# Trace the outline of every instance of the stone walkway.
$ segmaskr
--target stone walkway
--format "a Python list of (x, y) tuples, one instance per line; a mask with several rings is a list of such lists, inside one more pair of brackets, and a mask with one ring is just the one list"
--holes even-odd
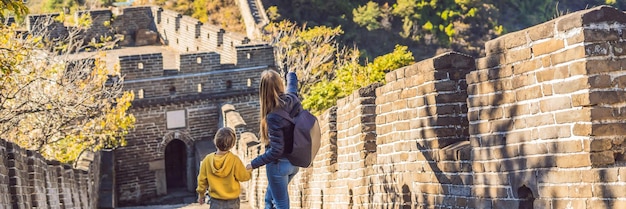
[[(149, 202), (145, 202), (146, 205), (142, 206), (116, 207), (119, 209), (209, 209), (209, 206), (206, 204), (201, 205), (197, 203), (195, 203), (196, 199), (196, 193), (186, 191), (183, 187), (178, 189), (171, 189), (167, 195), (158, 198)], [(240, 209), (253, 209), (248, 201), (242, 201), (240, 205)]]
[[(195, 203), (191, 204), (187, 204), (169, 205), (156, 205), (146, 206), (128, 207), (124, 207), (118, 209), (207, 209), (210, 207), (207, 205), (202, 205)], [(242, 202), (241, 205), (240, 209), (254, 209), (246, 202)]]

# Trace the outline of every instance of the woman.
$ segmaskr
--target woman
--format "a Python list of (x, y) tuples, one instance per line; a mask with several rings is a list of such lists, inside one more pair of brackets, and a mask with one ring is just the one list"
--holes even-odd
[(266, 70), (261, 74), (260, 91), (260, 134), (261, 142), (266, 145), (266, 149), (265, 153), (253, 159), (251, 163), (247, 165), (247, 169), (255, 169), (266, 164), (266, 173), (268, 181), (268, 185), (265, 200), (265, 209), (289, 209), (288, 185), (291, 180), (298, 172), (299, 168), (291, 164), (285, 156), (286, 153), (291, 153), (293, 141), (293, 133), (294, 125), (274, 112), (281, 109), (292, 115), (297, 114), (302, 108), (300, 101), (297, 94), (297, 78), (294, 72), (289, 72), (287, 76), (287, 92), (285, 92), (285, 88), (282, 77), (275, 70)]

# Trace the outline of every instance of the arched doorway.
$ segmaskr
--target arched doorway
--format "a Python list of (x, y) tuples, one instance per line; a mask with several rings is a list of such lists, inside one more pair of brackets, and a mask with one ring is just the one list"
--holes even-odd
[(187, 167), (186, 169), (187, 161), (186, 163), (187, 153), (186, 145), (182, 140), (174, 139), (168, 143), (165, 150), (165, 162), (167, 191), (173, 191), (181, 189), (185, 189), (187, 186), (187, 174), (186, 176)]

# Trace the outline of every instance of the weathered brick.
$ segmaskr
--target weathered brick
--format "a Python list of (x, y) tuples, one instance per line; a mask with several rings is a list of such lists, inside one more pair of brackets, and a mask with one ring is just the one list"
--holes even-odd
[(585, 170), (581, 171), (582, 173), (582, 182), (587, 183), (605, 183), (616, 182), (619, 180), (618, 175), (619, 175), (618, 170), (617, 168), (599, 168), (601, 169)]
[(625, 55), (626, 53), (626, 42), (625, 42), (621, 41), (623, 42), (611, 43), (610, 42), (610, 46), (613, 48), (611, 49), (614, 55), (618, 56)]
[(567, 185), (546, 185), (544, 186), (539, 186), (538, 191), (540, 197), (545, 198), (565, 198), (569, 197), (569, 189)]
[(564, 40), (558, 39), (549, 39), (549, 40), (542, 42), (534, 44), (533, 44), (532, 48), (532, 52), (534, 56), (540, 56), (545, 54), (549, 54), (564, 48), (565, 45)]
[[(618, 200), (614, 199), (604, 200), (591, 199), (587, 201), (587, 208), (626, 208), (626, 200)], [(601, 189), (603, 188), (599, 188), (597, 189)]]
[(579, 140), (570, 140), (566, 141), (560, 141), (557, 143), (553, 143), (549, 145), (550, 154), (551, 153), (555, 154), (566, 153), (573, 153), (582, 152), (583, 150), (583, 143)]
[(597, 166), (601, 165), (605, 165), (614, 164), (615, 162), (614, 154), (613, 151), (605, 151), (601, 152), (592, 152), (590, 155), (590, 157), (592, 164)]
[(588, 123), (578, 123), (574, 124), (573, 132), (575, 136), (588, 136), (592, 134), (592, 125)]
[(533, 41), (549, 38), (554, 36), (554, 33), (555, 21), (549, 21), (544, 23), (528, 28), (530, 29), (527, 29), (528, 36), (532, 42)]
[(434, 57), (432, 62), (435, 69), (440, 70), (457, 69), (461, 68), (466, 69), (473, 69), (475, 63), (473, 58), (467, 55), (455, 52), (449, 52), (438, 56)]
[(503, 187), (473, 187), (472, 190), (472, 194), (474, 194), (478, 197), (487, 198), (503, 198), (507, 197), (507, 189)]
[(594, 196), (598, 197), (609, 198), (622, 198), (626, 196), (626, 189), (625, 191), (623, 185), (607, 184), (597, 184), (595, 185), (594, 186)]
[(504, 40), (504, 47), (507, 49), (511, 49), (517, 47), (522, 46), (527, 44), (527, 33), (524, 29), (520, 31), (514, 32), (507, 34), (503, 36)]
[(626, 75), (621, 75), (623, 76), (617, 76), (613, 81), (611, 85), (613, 86), (617, 86), (619, 88), (626, 88)]
[(592, 191), (592, 185), (570, 185), (569, 188), (569, 197), (572, 198), (590, 198), (593, 196)]
[(526, 156), (527, 155), (538, 155), (547, 154), (550, 152), (546, 143), (525, 143), (521, 145), (520, 146), (520, 155)]
[(522, 87), (529, 86), (536, 83), (536, 79), (533, 75), (527, 74), (523, 75), (519, 75), (512, 78), (511, 83), (513, 89), (517, 89)]
[(613, 144), (612, 145), (612, 140), (606, 139), (595, 139), (591, 141), (590, 146), (590, 151), (594, 152), (601, 151), (606, 151), (611, 149)]
[(510, 67), (513, 65), (505, 65), (507, 66), (488, 69), (488, 77), (490, 80), (493, 79), (497, 79), (506, 78), (512, 76), (513, 72), (513, 69)]
[(577, 208), (586, 208), (586, 201), (582, 199), (559, 199), (557, 200), (552, 200), (552, 205), (554, 209), (558, 209)]
[(511, 91), (506, 91), (508, 92), (499, 92), (495, 94), (491, 95), (489, 95), (489, 100), (490, 100), (492, 105), (498, 105), (511, 104), (515, 103), (516, 99), (516, 95), (515, 93)]
[(556, 68), (550, 68), (536, 72), (537, 83), (538, 82), (550, 81), (553, 80), (555, 78), (555, 74)]
[(551, 57), (551, 63), (554, 65), (566, 62), (572, 61), (586, 57), (585, 51), (585, 47), (583, 46), (576, 46), (578, 47), (570, 48), (562, 52), (550, 55)]
[(542, 88), (543, 92), (542, 92), (544, 96), (552, 96), (554, 94), (553, 85), (554, 84), (542, 84)]
[(596, 136), (615, 136), (626, 135), (626, 124), (618, 123), (608, 123), (606, 124), (593, 124), (592, 127), (592, 134)]
[(610, 41), (616, 41), (620, 39), (619, 31), (615, 30), (599, 29), (594, 29), (586, 28), (583, 30), (585, 41), (586, 42), (598, 42), (603, 41), (601, 42)]
[(540, 101), (540, 107), (542, 112), (548, 112), (567, 109), (572, 108), (571, 101), (570, 97), (566, 96), (558, 96), (556, 97), (552, 97)]
[(538, 85), (527, 88), (523, 89), (521, 89), (516, 91), (516, 98), (518, 102), (521, 101), (539, 98), (540, 97), (542, 96), (541, 86)]
[(559, 32), (565, 32), (573, 28), (582, 27), (582, 11), (581, 11), (563, 16), (556, 19), (556, 27)]
[(542, 61), (538, 59), (530, 59), (532, 60), (527, 60), (520, 63), (516, 65), (512, 65), (512, 70), (514, 75), (519, 75), (528, 72), (533, 71), (539, 69), (542, 65)]
[[(486, 42), (485, 45), (485, 49), (487, 56), (492, 55), (504, 52), (505, 48), (505, 38), (501, 36), (497, 38)], [(478, 67), (478, 69), (483, 69), (480, 67)]]
[(502, 65), (506, 64), (506, 56), (502, 54), (489, 54), (485, 57), (479, 58), (476, 61), (476, 68), (480, 70), (485, 69), (491, 68)]
[(549, 168), (556, 167), (556, 163), (555, 158), (554, 156), (533, 156), (529, 157), (525, 157), (525, 167), (528, 168)]
[(604, 56), (609, 54), (610, 49), (610, 45), (607, 43), (595, 43), (591, 44), (585, 45), (585, 52), (589, 57), (594, 56)]
[(554, 92), (557, 94), (565, 94), (570, 93), (581, 90), (588, 89), (590, 88), (588, 78), (578, 78), (576, 79), (563, 81), (558, 83), (554, 84)]
[(506, 55), (506, 63), (513, 63), (530, 59), (532, 55), (532, 49), (530, 48), (525, 48), (527, 47), (519, 49), (513, 50), (508, 50), (505, 55)]
[(582, 23), (587, 24), (603, 22), (612, 22), (625, 23), (626, 14), (615, 8), (610, 6), (599, 6), (582, 12)]
[(541, 66), (545, 68), (547, 68), (553, 66), (551, 58), (551, 56), (545, 56), (541, 57)]
[(622, 69), (622, 66), (626, 66), (626, 59), (615, 59), (597, 60), (593, 59), (595, 60), (587, 60), (586, 68), (587, 72), (585, 73), (590, 74), (600, 74), (602, 73), (618, 71)]
[[(532, 132), (528, 131), (524, 130), (526, 131), (519, 131), (509, 132), (507, 136), (506, 137), (506, 141), (510, 143), (515, 143), (531, 141), (532, 140), (531, 133)], [(519, 148), (522, 150), (523, 150), (523, 148)]]
[(473, 71), (467, 74), (466, 80), (470, 87), (477, 83), (488, 80), (488, 77), (486, 72), (489, 72), (485, 69), (481, 70), (479, 70)]
[(590, 155), (588, 154), (570, 154), (566, 156), (557, 156), (556, 159), (556, 163), (559, 168), (570, 168), (583, 167), (590, 166), (591, 164)]

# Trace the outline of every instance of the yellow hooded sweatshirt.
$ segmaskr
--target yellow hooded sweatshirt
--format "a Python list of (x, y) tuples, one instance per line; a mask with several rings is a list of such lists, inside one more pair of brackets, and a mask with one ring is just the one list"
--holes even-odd
[(222, 200), (228, 200), (237, 199), (239, 196), (241, 191), (239, 182), (251, 180), (251, 171), (247, 171), (244, 165), (237, 155), (235, 155), (228, 151), (225, 155), (217, 155), (216, 153), (212, 153), (206, 156), (201, 163), (198, 178), (198, 185), (196, 189), (199, 196), (204, 196), (206, 189), (208, 188), (210, 197)]

